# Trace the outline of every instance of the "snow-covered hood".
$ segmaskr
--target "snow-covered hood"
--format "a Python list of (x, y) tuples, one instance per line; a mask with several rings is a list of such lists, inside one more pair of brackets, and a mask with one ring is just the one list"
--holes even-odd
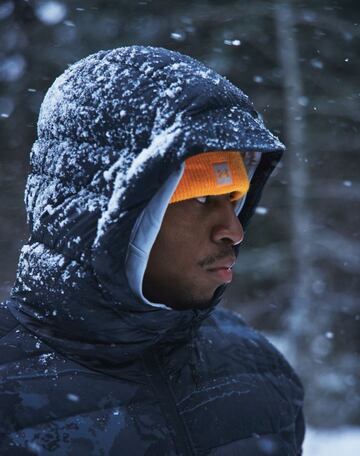
[[(160, 226), (163, 213), (180, 176), (184, 159), (196, 154), (216, 150), (236, 150), (244, 153), (249, 165), (253, 157), (257, 158), (249, 192), (239, 215), (242, 225), (246, 225), (259, 199), (262, 188), (284, 149), (283, 145), (266, 129), (247, 96), (228, 81), (194, 59), (162, 48), (132, 46), (94, 54), (74, 64), (57, 79), (47, 93), (41, 108), (38, 125), (38, 137), (31, 152), (31, 168), (26, 189), (25, 199), (31, 236), (21, 253), (16, 281), (12, 294), (12, 312), (22, 323), (49, 343), (72, 356), (97, 364), (126, 362), (153, 344), (186, 339), (220, 300), (224, 287), (219, 288), (209, 309), (180, 311), (170, 309), (163, 305), (154, 306), (143, 300), (128, 282), (139, 263), (146, 267), (147, 256)], [(131, 245), (143, 246), (144, 254), (137, 264)], [(148, 220), (152, 220), (150, 230), (143, 229)]]

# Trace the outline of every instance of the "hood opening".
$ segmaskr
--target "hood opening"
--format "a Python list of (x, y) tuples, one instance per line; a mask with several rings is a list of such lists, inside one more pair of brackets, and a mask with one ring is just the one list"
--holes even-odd
[[(172, 308), (163, 303), (150, 302), (143, 294), (143, 280), (150, 253), (159, 231), (167, 208), (173, 194), (179, 183), (184, 172), (185, 166), (183, 162), (179, 170), (172, 173), (163, 185), (152, 198), (149, 203), (136, 220), (131, 233), (125, 263), (125, 271), (130, 287), (134, 294), (146, 304), (151, 306), (168, 310), (173, 310)], [(260, 161), (261, 156), (261, 152), (241, 152), (250, 182)], [(235, 208), (235, 213), (239, 216), (246, 200), (246, 195), (240, 198)]]

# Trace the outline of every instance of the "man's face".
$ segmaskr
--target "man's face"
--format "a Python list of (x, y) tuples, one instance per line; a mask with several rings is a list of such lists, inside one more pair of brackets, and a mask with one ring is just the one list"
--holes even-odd
[(148, 300), (165, 304), (176, 309), (204, 308), (209, 305), (215, 291), (220, 285), (231, 282), (232, 276), (231, 268), (235, 262), (235, 258), (233, 246), (241, 242), (243, 238), (243, 229), (234, 211), (234, 205), (227, 195), (191, 199), (169, 205), (165, 214), (162, 225), (151, 251), (143, 283), (143, 294)]

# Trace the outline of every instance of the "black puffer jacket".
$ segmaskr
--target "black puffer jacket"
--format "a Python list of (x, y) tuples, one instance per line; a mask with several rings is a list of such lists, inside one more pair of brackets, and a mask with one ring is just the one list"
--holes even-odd
[[(204, 310), (175, 311), (163, 304), (145, 302), (136, 291), (137, 271), (143, 268), (169, 198), (177, 182), (183, 161), (194, 154), (214, 150), (240, 150), (255, 163), (250, 190), (239, 216), (244, 226), (252, 214), (264, 184), (280, 156), (283, 146), (265, 127), (246, 96), (226, 80), (193, 59), (165, 49), (130, 47), (97, 53), (75, 64), (56, 80), (46, 96), (40, 112), (38, 135), (31, 154), (31, 169), (26, 190), (26, 203), (31, 236), (21, 253), (16, 281), (11, 299), (1, 307), (0, 455), (7, 455), (200, 455), (256, 455), (293, 456), (300, 455), (304, 429), (302, 414), (302, 388), (297, 377), (284, 359), (269, 342), (235, 315), (217, 308), (225, 287), (217, 289), (211, 308)], [(140, 257), (133, 255), (131, 248), (142, 250)]]

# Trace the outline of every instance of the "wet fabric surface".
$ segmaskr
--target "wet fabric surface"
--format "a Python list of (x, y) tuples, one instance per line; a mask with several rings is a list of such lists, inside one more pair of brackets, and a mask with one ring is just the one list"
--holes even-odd
[(302, 388), (288, 364), (263, 337), (246, 326), (238, 317), (223, 310), (216, 310), (197, 332), (194, 342), (170, 347), (157, 347), (123, 368), (119, 366), (111, 375), (89, 369), (62, 356), (18, 325), (2, 339), (1, 424), (2, 435), (0, 449), (21, 455), (25, 449), (31, 454), (75, 454), (81, 450), (91, 455), (106, 454), (205, 454), (294, 455), (299, 454), (303, 430), (301, 410)]

